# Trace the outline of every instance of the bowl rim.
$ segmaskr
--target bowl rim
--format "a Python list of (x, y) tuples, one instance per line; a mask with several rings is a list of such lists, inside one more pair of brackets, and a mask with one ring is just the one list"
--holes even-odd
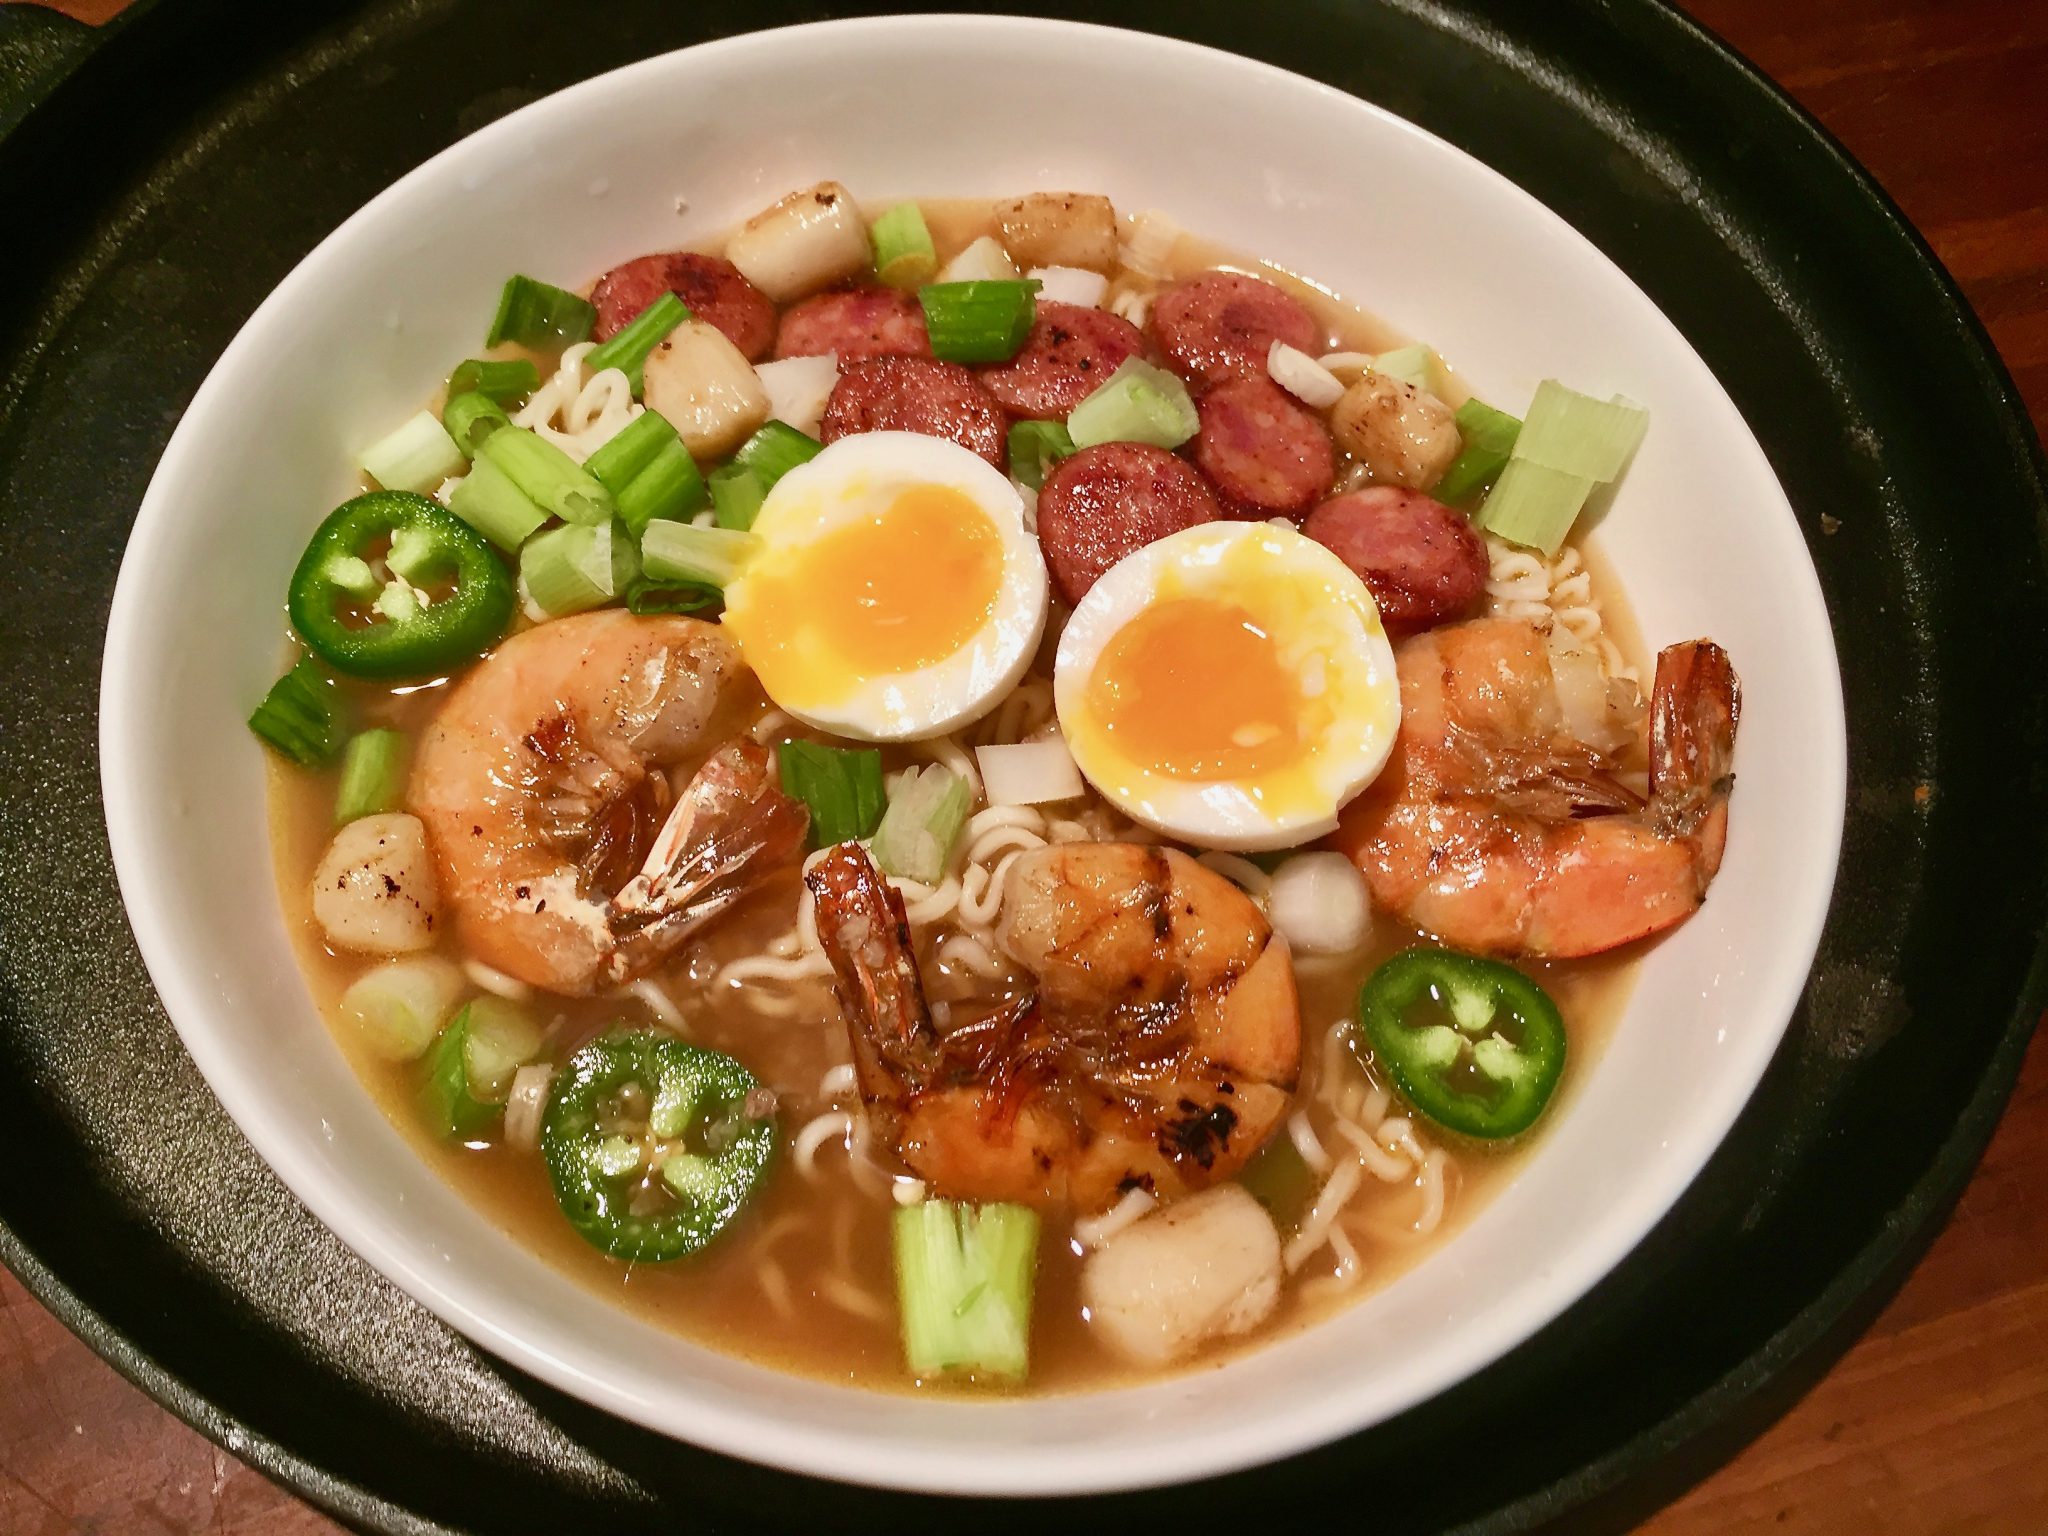
[[(1483, 1369), (1556, 1319), (1635, 1248), (1692, 1183), (1731, 1129), (1782, 1040), (1799, 996), (1796, 987), (1718, 1077), (1711, 1113), (1670, 1171), (1669, 1181), (1617, 1204), (1562, 1263), (1518, 1288), (1517, 1305), (1470, 1320), (1438, 1355), (1433, 1384), (1384, 1398), (1368, 1415), (1337, 1412), (1328, 1393), (1314, 1407), (1238, 1426), (1229, 1440), (1206, 1441), (1198, 1465), (1137, 1466), (1120, 1459), (1115, 1447), (1015, 1447), (999, 1469), (951, 1447), (945, 1461), (916, 1467), (877, 1465), (870, 1440), (701, 1401), (659, 1416), (602, 1377), (498, 1324), (468, 1285), (429, 1271), (357, 1214), (344, 1184), (278, 1155), (269, 1106), (205, 1022), (213, 1006), (157, 924), (152, 867), (140, 849), (150, 812), (132, 714), (121, 702), (148, 685), (146, 656), (137, 645), (139, 592), (153, 547), (176, 536), (166, 483), (187, 454), (232, 362), (253, 348), (355, 232), (450, 160), (518, 132), (522, 120), (569, 96), (594, 92), (631, 74), (669, 69), (680, 56), (711, 62), (770, 47), (796, 34), (982, 33), (991, 45), (1024, 33), (1059, 34), (1229, 66), (1264, 90), (1304, 90), (1341, 100), (1390, 131), (1425, 140), (1475, 168), (1494, 195), (1569, 233), (1585, 260), (1639, 296), (1701, 367), (1699, 354), (1625, 271), (1553, 209), (1481, 160), (1380, 105), (1280, 67), (1225, 50), (1128, 28), (1037, 17), (945, 13), (845, 18), (737, 34), (640, 59), (550, 93), (448, 146), (381, 190), (320, 241), (262, 300), (209, 370), (168, 442), (137, 511), (114, 591), (101, 673), (101, 784), (113, 861), (137, 947), (167, 1013), (212, 1091), (272, 1171), (350, 1249), (464, 1336), (546, 1382), (620, 1416), (717, 1452), (799, 1473), (906, 1490), (1004, 1496), (1095, 1493), (1153, 1487), (1269, 1462), (1384, 1421)], [(1805, 557), (1793, 575), (1808, 587), (1827, 656), (1832, 708), (1813, 724), (1812, 759), (1824, 799), (1838, 811), (1826, 831), (1828, 886), (1838, 865), (1846, 804), (1847, 746), (1839, 666), (1816, 571)], [(1780, 956), (1798, 956), (1800, 977), (1811, 967), (1831, 900), (1823, 897), (1781, 928)], [(1745, 424), (1746, 447), (1773, 484), (1778, 477)], [(961, 1403), (962, 1413), (997, 1411), (990, 1405)]]

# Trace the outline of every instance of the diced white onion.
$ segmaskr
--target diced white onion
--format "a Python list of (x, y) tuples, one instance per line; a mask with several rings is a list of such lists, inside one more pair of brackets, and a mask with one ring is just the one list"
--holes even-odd
[(1027, 276), (1040, 282), (1041, 288), (1037, 296), (1041, 300), (1071, 304), (1084, 307), (1096, 307), (1100, 305), (1108, 289), (1108, 278), (1100, 273), (1081, 268), (1052, 266), (1031, 269)]
[(855, 200), (845, 187), (830, 180), (787, 196), (747, 221), (729, 240), (725, 255), (742, 274), (778, 305), (800, 298), (867, 268), (872, 255), (867, 225)]
[(503, 1126), (508, 1143), (523, 1150), (532, 1150), (537, 1147), (541, 1122), (546, 1106), (554, 1069), (544, 1062), (521, 1066), (514, 1075), (504, 1114)]
[(769, 415), (807, 434), (817, 436), (827, 403), (839, 377), (836, 352), (821, 355), (795, 357), (757, 364), (754, 370), (768, 396)]
[(1304, 952), (1349, 953), (1361, 948), (1370, 932), (1371, 914), (1366, 883), (1347, 857), (1334, 851), (1311, 851), (1290, 856), (1273, 874), (1266, 904), (1270, 921), (1294, 949)]
[(1083, 779), (1063, 739), (1056, 738), (1013, 744), (984, 745), (974, 749), (987, 801), (992, 805), (1032, 805), (1076, 798), (1084, 792)]
[(940, 270), (937, 281), (954, 282), (981, 280), (1016, 280), (1019, 276), (1018, 270), (1003, 246), (993, 236), (983, 236), (970, 243)]
[(1342, 397), (1346, 387), (1338, 377), (1314, 358), (1276, 338), (1269, 348), (1268, 371), (1274, 382), (1312, 408), (1325, 411)]
[(1323, 355), (1317, 359), (1319, 366), (1346, 383), (1354, 382), (1371, 369), (1375, 354), (1355, 351), (1339, 351)]
[(1174, 247), (1184, 231), (1171, 219), (1157, 210), (1146, 210), (1136, 215), (1122, 252), (1122, 266), (1143, 276), (1160, 277), (1164, 275)]

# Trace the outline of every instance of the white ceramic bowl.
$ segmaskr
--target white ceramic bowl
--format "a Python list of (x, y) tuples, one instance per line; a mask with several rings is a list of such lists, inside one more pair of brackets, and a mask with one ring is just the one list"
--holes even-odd
[[(638, 1422), (741, 1457), (853, 1481), (967, 1493), (1076, 1492), (1185, 1480), (1294, 1452), (1386, 1418), (1491, 1362), (1586, 1292), (1668, 1209), (1733, 1123), (1779, 1040), (1812, 960), (1835, 868), (1844, 798), (1844, 729), (1830, 629), (1795, 521), (1761, 451), (1709, 371), (1646, 297), (1563, 221), (1478, 163), (1399, 119), (1328, 88), (1236, 57), (1139, 34), (1028, 20), (945, 17), (842, 22), (735, 38), (647, 61), (574, 87), (493, 124), (408, 175), (339, 228), (261, 305), (192, 400), (141, 506), (114, 600), (103, 678), (102, 773), (113, 853), (141, 952), (191, 1055), (256, 1149), (315, 1213), (373, 1265), (483, 1347), (563, 1389)], [(408, 1150), (332, 1045), (291, 957), (272, 884), (259, 750), (241, 723), (274, 674), (287, 575), (317, 519), (351, 490), (350, 454), (416, 405), (477, 342), (504, 274), (515, 268), (574, 283), (626, 257), (718, 230), (794, 187), (830, 175), (865, 197), (1095, 189), (1311, 275), (1440, 347), (1483, 397), (1513, 405), (1547, 375), (1646, 402), (1654, 426), (1601, 533), (1652, 646), (1705, 633), (1727, 646), (1745, 685), (1737, 788), (1725, 864), (1702, 912), (1653, 950), (1613, 1041), (1522, 1173), (1464, 1233), (1403, 1279), (1327, 1323), (1213, 1370), (1098, 1395), (985, 1403), (875, 1395), (778, 1374), (671, 1337), (606, 1305), (510, 1243)]]

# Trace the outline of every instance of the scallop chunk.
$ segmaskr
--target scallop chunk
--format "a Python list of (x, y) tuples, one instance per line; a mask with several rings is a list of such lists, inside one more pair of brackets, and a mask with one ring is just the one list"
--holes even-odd
[(1072, 267), (1106, 274), (1115, 267), (1118, 249), (1118, 224), (1111, 200), (1101, 195), (1042, 191), (1001, 203), (996, 208), (1003, 245), (1013, 259), (1024, 267)]
[(1088, 1257), (1081, 1272), (1081, 1295), (1092, 1325), (1113, 1350), (1134, 1361), (1155, 1366), (1185, 1358), (1206, 1342), (1248, 1331), (1270, 1316), (1277, 1303), (1283, 1276), (1280, 1237), (1263, 1207), (1238, 1184), (1225, 1182), (1135, 1222)]
[(697, 461), (726, 457), (768, 418), (771, 400), (758, 374), (742, 352), (716, 328), (704, 322), (685, 321), (656, 346), (644, 363), (644, 403), (671, 423)]
[(312, 896), (313, 911), (330, 942), (343, 949), (386, 956), (425, 949), (434, 941), (438, 911), (438, 888), (423, 823), (411, 814), (394, 813), (360, 818), (337, 832), (314, 876)]
[(1452, 409), (1432, 395), (1400, 379), (1370, 371), (1349, 387), (1332, 409), (1329, 426), (1337, 442), (1351, 456), (1368, 467), (1375, 482), (1427, 490), (1439, 480), (1462, 449), (1462, 441)]

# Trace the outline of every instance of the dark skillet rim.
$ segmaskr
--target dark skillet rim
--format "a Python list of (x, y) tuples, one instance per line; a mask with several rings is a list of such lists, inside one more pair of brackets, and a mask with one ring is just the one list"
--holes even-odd
[[(1510, 1531), (1587, 1506), (1661, 1460), (1707, 1440), (1715, 1426), (1799, 1365), (1825, 1369), (1854, 1339), (1841, 1333), (1846, 1321), (1876, 1314), (1932, 1242), (1977, 1167), (2011, 1095), (2036, 1024), (2048, 1016), (2048, 933), (2043, 933), (1999, 1044), (1948, 1137), (1875, 1235), (1843, 1265), (1835, 1278), (1759, 1349), (1688, 1402), (1572, 1473), (1459, 1528), (1468, 1533)], [(1833, 173), (1854, 188), (1868, 210), (1911, 254), (1933, 303), (1955, 327), (2013, 452), (2012, 475), (2022, 491), (2031, 480), (2038, 535), (2048, 545), (2048, 462), (2028, 409), (1989, 335), (1956, 282), (1893, 198), (1822, 123), (1741, 54), (1667, 0), (1633, 0), (1721, 71), (1731, 91), (1743, 86), (1751, 110), (1775, 114), (1791, 132), (1822, 150)], [(459, 1528), (420, 1518), (355, 1482), (338, 1477), (232, 1416), (145, 1354), (47, 1267), (4, 1222), (0, 1222), (0, 1259), (41, 1304), (147, 1396), (252, 1467), (347, 1524), (416, 1536), (462, 1536)], [(86, 66), (102, 44), (121, 37), (160, 8), (160, 0), (138, 0), (41, 82), (45, 99)]]

